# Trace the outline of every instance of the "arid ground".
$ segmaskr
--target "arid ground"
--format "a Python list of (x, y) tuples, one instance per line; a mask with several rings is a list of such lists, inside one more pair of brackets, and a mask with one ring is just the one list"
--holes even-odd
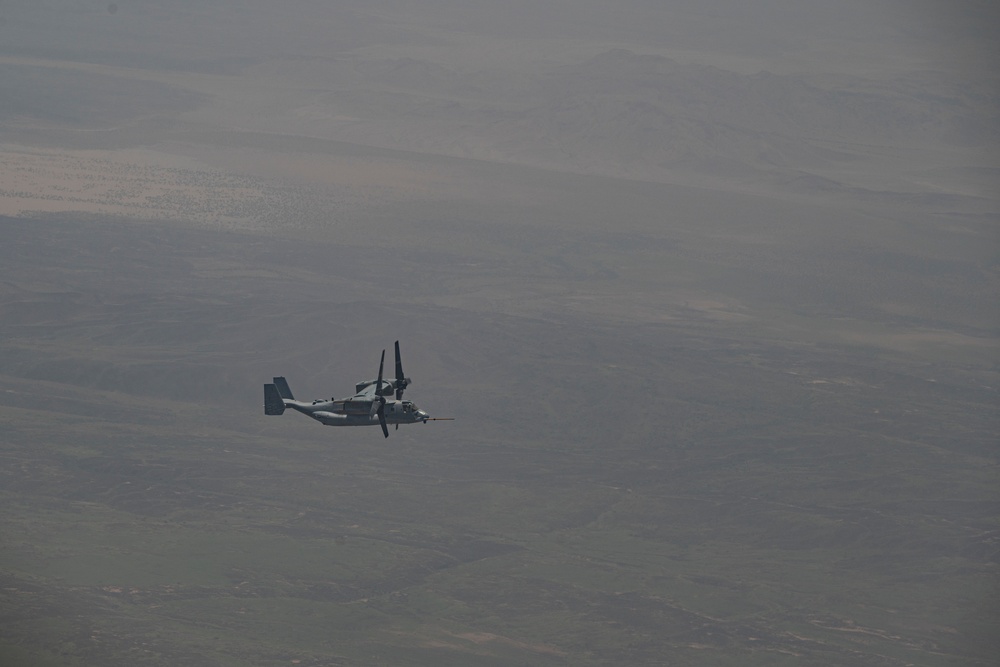
[[(1000, 475), (998, 471), (998, 224), (1000, 220), (996, 11), (988, 3), (648, 2), (290, 2), (87, 2), (0, 3), (0, 663), (12, 665), (992, 665), (1000, 647)], [(261, 385), (282, 374), (300, 399), (346, 395), (377, 371), (379, 353), (401, 340), (408, 396), (433, 415), (457, 419), (391, 430), (326, 428), (299, 415), (263, 416)]]

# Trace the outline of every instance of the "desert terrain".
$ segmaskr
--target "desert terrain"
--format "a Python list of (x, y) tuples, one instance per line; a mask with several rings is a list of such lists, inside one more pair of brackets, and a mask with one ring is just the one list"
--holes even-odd
[[(991, 665), (1000, 647), (1000, 475), (998, 471), (998, 225), (1000, 221), (996, 12), (989, 3), (645, 2), (458, 3), (445, 0), (346, 2), (99, 2), (0, 3), (0, 663), (14, 665)], [(408, 396), (433, 415), (457, 419), (380, 431), (324, 427), (299, 415), (263, 416), (261, 385), (282, 374), (300, 399), (341, 397), (377, 372), (379, 352), (401, 340)]]

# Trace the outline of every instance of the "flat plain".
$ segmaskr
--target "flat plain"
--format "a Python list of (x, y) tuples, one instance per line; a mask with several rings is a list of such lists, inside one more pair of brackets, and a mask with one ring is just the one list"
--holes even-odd
[[(683, 1), (661, 11), (639, 2), (620, 15), (591, 2), (560, 12), (424, 1), (420, 5), (300, 3), (286, 13), (263, 3), (208, 2), (195, 7), (67, 2), (3, 8), (0, 121), (0, 663), (16, 665), (785, 665), (990, 665), (998, 652), (1000, 527), (998, 456), (996, 98), (973, 14), (883, 16), (851, 4), (865, 28), (848, 30), (818, 4), (779, 13), (770, 3), (731, 18)], [(341, 396), (377, 371), (378, 353), (399, 338), (413, 401), (452, 421), (402, 427), (384, 441), (377, 429), (329, 429), (298, 415), (263, 416), (261, 384), (284, 374), (299, 398)]]

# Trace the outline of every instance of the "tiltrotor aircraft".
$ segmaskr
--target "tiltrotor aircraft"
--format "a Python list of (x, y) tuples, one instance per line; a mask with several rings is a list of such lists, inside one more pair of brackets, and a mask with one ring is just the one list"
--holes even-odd
[[(450, 420), (454, 418), (433, 418), (410, 401), (402, 400), (404, 390), (412, 381), (403, 374), (398, 341), (395, 341), (395, 379), (383, 379), (385, 350), (383, 350), (377, 379), (356, 383), (356, 395), (342, 399), (319, 399), (309, 402), (295, 400), (285, 377), (273, 377), (273, 384), (264, 384), (264, 415), (282, 415), (287, 407), (304, 414), (326, 425), (345, 426), (380, 425), (385, 437), (389, 436), (387, 424), (404, 424), (442, 420)], [(395, 400), (387, 401), (385, 396), (392, 396), (394, 392)]]

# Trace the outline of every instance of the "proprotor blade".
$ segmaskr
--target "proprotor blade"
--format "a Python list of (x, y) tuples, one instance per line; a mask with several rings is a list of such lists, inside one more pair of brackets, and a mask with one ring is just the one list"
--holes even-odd
[(384, 414), (384, 400), (380, 402), (377, 414), (378, 415), (379, 423), (385, 438), (389, 438), (389, 434)]
[(376, 395), (381, 395), (381, 384), (383, 376), (384, 358), (385, 354), (385, 350), (383, 349), (380, 361), (380, 365), (376, 387)]
[(396, 400), (401, 400), (405, 389), (409, 382), (404, 375), (401, 360), (399, 343), (398, 339), (395, 343), (395, 373), (396, 381), (395, 396)]
[(376, 412), (379, 422), (381, 428), (385, 438), (389, 437), (388, 430), (384, 414), (384, 407), (386, 402), (385, 398), (381, 395), (381, 386), (383, 375), (385, 350), (383, 349), (380, 361), (380, 365), (374, 398), (377, 412)]

